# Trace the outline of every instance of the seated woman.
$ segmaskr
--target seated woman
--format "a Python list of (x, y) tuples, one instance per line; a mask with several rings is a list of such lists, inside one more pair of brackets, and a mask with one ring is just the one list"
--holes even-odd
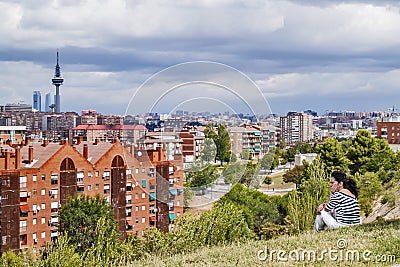
[(355, 181), (351, 178), (347, 178), (345, 172), (334, 171), (331, 176), (331, 195), (328, 203), (322, 204), (317, 208), (317, 215), (314, 226), (316, 232), (323, 230), (326, 228), (331, 229), (336, 229), (347, 226), (359, 224), (361, 223), (360, 214), (360, 210), (357, 198), (358, 196), (358, 192)]

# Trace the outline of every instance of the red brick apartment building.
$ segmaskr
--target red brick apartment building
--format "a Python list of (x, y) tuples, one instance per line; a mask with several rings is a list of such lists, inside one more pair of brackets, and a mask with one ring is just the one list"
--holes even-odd
[[(103, 196), (111, 203), (120, 231), (125, 234), (134, 233), (141, 235), (143, 230), (147, 227), (157, 227), (167, 232), (174, 217), (183, 213), (183, 182), (182, 157), (175, 162), (165, 160), (165, 154), (162, 149), (154, 150), (136, 151), (132, 149), (125, 149), (118, 141), (108, 142), (100, 142), (96, 140), (92, 142), (79, 142), (74, 147), (63, 140), (60, 144), (46, 141), (42, 143), (29, 143), (19, 146), (1, 145), (0, 162), (0, 191), (1, 195), (0, 212), (1, 239), (0, 246), (0, 253), (10, 250), (16, 251), (29, 248), (36, 252), (42, 249), (50, 242), (57, 237), (58, 215), (59, 208), (67, 202), (68, 198), (81, 193), (93, 196), (97, 194)], [(165, 200), (158, 200), (166, 191), (170, 193)]]
[(400, 121), (380, 121), (382, 122), (377, 122), (377, 136), (378, 138), (382, 138), (387, 140), (389, 144), (400, 144)]

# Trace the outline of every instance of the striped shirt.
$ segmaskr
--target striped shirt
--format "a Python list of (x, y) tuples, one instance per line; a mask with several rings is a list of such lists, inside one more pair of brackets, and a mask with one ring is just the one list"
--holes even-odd
[(339, 223), (347, 225), (350, 224), (360, 224), (360, 210), (357, 198), (348, 195), (341, 192), (334, 192), (331, 196), (326, 208), (331, 211), (334, 211), (336, 215), (336, 219)]

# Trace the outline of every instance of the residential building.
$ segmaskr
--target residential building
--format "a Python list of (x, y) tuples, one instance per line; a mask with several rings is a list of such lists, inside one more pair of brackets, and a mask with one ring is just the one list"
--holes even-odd
[(125, 144), (135, 144), (141, 138), (146, 134), (147, 130), (145, 126), (141, 125), (122, 125), (118, 124), (116, 125), (78, 125), (72, 129), (74, 139), (82, 138), (84, 141), (93, 142), (97, 139), (100, 140), (111, 140), (116, 139)]
[(260, 159), (267, 153), (274, 150), (277, 145), (278, 141), (279, 131), (275, 126), (267, 125), (263, 126), (255, 125), (246, 125), (245, 125), (227, 128), (230, 136), (231, 148), (233, 153), (238, 156), (245, 150), (249, 151), (252, 158), (256, 159)]
[(59, 208), (66, 203), (68, 199), (76, 194), (83, 194), (91, 196), (99, 195), (105, 198), (111, 205), (121, 233), (142, 235), (145, 227), (156, 227), (163, 231), (169, 231), (176, 216), (183, 214), (183, 157), (179, 154), (174, 155), (169, 161), (161, 144), (154, 149), (134, 150), (133, 144), (124, 148), (121, 143), (115, 140), (111, 142), (84, 142), (79, 139), (79, 143), (72, 145), (65, 140), (57, 143), (45, 140), (41, 143), (31, 142), (27, 137), (24, 143), (17, 146), (10, 143), (0, 145), (0, 234), (3, 241), (0, 245), (0, 253), (10, 250), (16, 251), (29, 248), (35, 253), (42, 250), (57, 237), (58, 215)]
[(309, 114), (296, 112), (291, 112), (286, 115), (280, 118), (281, 138), (284, 141), (288, 144), (293, 144), (297, 142), (304, 142), (309, 141), (313, 138), (312, 125), (312, 121), (313, 117)]
[(19, 144), (23, 142), (25, 140), (26, 126), (0, 126), (0, 143), (4, 143), (7, 141), (11, 142), (9, 143)]
[(389, 144), (400, 144), (400, 117), (398, 116), (393, 116), (388, 118), (382, 119), (381, 120), (377, 122), (377, 138), (382, 138), (387, 140)]
[(196, 130), (183, 130), (179, 132), (178, 131), (179, 138), (182, 139), (182, 149), (181, 149), (184, 160), (184, 163), (189, 163), (193, 162), (201, 157), (201, 152), (203, 148), (205, 138), (204, 133)]

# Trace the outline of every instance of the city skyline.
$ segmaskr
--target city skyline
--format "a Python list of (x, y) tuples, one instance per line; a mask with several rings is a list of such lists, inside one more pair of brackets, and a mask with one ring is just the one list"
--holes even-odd
[[(384, 111), (399, 106), (395, 99), (400, 99), (400, 62), (399, 51), (400, 41), (395, 37), (400, 29), (400, 5), (395, 1), (273, 1), (227, 1), (214, 3), (209, 1), (174, 3), (160, 1), (135, 4), (122, 1), (97, 1), (76, 5), (67, 1), (31, 3), (15, 1), (2, 1), (0, 12), (5, 23), (0, 27), (0, 91), (0, 104), (23, 102), (31, 103), (33, 90), (40, 87), (43, 94), (55, 91), (50, 81), (54, 73), (54, 56), (58, 47), (60, 54), (60, 64), (65, 81), (61, 91), (62, 106), (61, 111), (79, 111), (91, 108), (105, 114), (124, 114), (133, 95), (150, 77), (172, 66), (186, 62), (205, 61), (220, 63), (240, 71), (254, 81), (269, 105), (272, 113), (285, 114), (290, 111), (316, 110), (321, 115), (325, 110)], [(238, 102), (221, 103), (210, 97), (210, 104), (198, 104), (184, 87), (173, 106), (165, 105), (156, 111), (168, 113), (181, 108), (187, 103), (193, 107), (195, 103), (207, 111), (220, 112), (230, 111), (225, 106), (238, 107)], [(172, 78), (179, 82), (182, 72)], [(229, 77), (219, 77), (218, 81), (228, 81)], [(213, 93), (217, 91), (215, 87), (207, 90)], [(238, 108), (237, 113), (249, 113)]]

